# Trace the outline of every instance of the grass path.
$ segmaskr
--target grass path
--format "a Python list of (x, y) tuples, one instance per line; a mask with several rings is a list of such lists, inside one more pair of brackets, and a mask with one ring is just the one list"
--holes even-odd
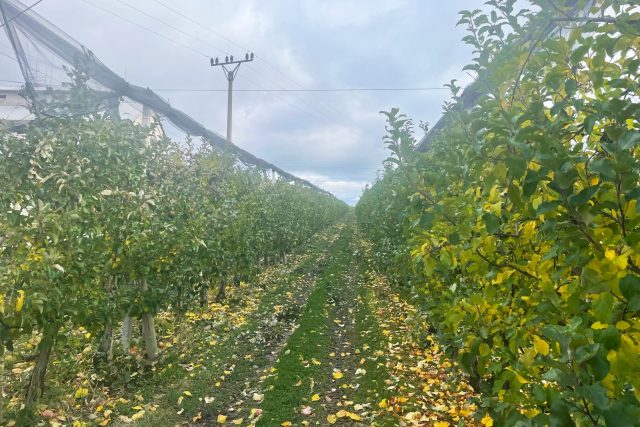
[(428, 327), (415, 308), (396, 293), (383, 276), (375, 272), (370, 262), (369, 248), (349, 223), (338, 241), (300, 319), (300, 325), (290, 337), (269, 377), (265, 382), (265, 394), (258, 426), (296, 426), (357, 425), (390, 426), (407, 425), (444, 427), (461, 425), (470, 426), (480, 425), (480, 415), (473, 401), (474, 394), (455, 364), (447, 359), (433, 337), (427, 334)]
[[(186, 336), (191, 336), (191, 345), (183, 346), (182, 358), (192, 361), (196, 358), (198, 363), (177, 364), (178, 370), (171, 374), (164, 373), (165, 379), (159, 378), (152, 388), (157, 391), (161, 383), (167, 385), (164, 393), (156, 394), (153, 399), (156, 403), (136, 425), (149, 426), (211, 424), (219, 420), (225, 423), (249, 424), (258, 419), (261, 383), (267, 376), (270, 367), (296, 325), (296, 321), (310, 294), (314, 289), (319, 267), (324, 264), (343, 226), (338, 226), (316, 237), (301, 254), (294, 256), (287, 266), (280, 265), (269, 269), (259, 277), (258, 281), (239, 290), (230, 290), (229, 303), (233, 305), (223, 312), (192, 313), (190, 317), (193, 323), (182, 332)], [(118, 425), (129, 425), (131, 417), (119, 417)], [(189, 342), (188, 338), (180, 336), (178, 341)]]

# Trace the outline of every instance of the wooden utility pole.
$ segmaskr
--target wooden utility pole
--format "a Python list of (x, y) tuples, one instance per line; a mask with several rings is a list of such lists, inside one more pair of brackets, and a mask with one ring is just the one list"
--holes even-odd
[[(227, 123), (227, 141), (231, 144), (232, 128), (232, 104), (233, 82), (241, 64), (245, 62), (251, 62), (254, 58), (254, 54), (246, 53), (244, 59), (234, 61), (233, 56), (226, 56), (224, 62), (220, 62), (218, 58), (211, 58), (210, 63), (211, 66), (222, 66), (222, 68), (228, 81), (228, 100)], [(232, 68), (227, 68), (227, 66), (231, 66), (236, 65)]]

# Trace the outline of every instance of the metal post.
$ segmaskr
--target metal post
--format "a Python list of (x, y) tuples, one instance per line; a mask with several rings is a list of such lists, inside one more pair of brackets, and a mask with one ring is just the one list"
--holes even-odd
[(226, 72), (228, 81), (228, 96), (227, 119), (227, 130), (226, 137), (228, 142), (231, 142), (232, 130), (232, 101), (233, 83), (234, 75)]
[[(254, 58), (254, 53), (247, 53), (244, 58), (246, 59), (234, 61), (232, 56), (225, 57), (225, 62), (219, 62), (219, 58), (210, 58), (210, 66), (222, 66), (223, 70), (228, 81), (228, 99), (227, 122), (227, 141), (231, 143), (232, 133), (232, 105), (233, 83), (242, 62), (252, 62)], [(227, 69), (226, 65), (231, 65), (236, 64), (233, 69)]]

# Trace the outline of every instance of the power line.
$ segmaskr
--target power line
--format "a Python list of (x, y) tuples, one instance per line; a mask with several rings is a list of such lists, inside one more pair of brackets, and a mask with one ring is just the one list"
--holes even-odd
[(3, 23), (0, 27), (1, 28), (3, 27), (15, 19), (20, 16), (34, 7), (38, 4), (42, 2), (44, 0), (38, 0), (33, 4), (20, 12)]
[[(0, 79), (0, 83), (1, 82), (13, 83), (24, 84), (24, 82), (12, 80), (8, 80)], [(2, 54), (1, 52), (0, 54)]]
[[(156, 17), (147, 12), (129, 4), (121, 0), (114, 0), (116, 1), (124, 6), (136, 11), (141, 14), (174, 30), (181, 34), (193, 39), (213, 48), (219, 52), (226, 53), (226, 51), (206, 40), (202, 39), (175, 26), (174, 25)], [(256, 74), (268, 81), (280, 87), (280, 85), (262, 73), (252, 67), (251, 68), (248, 63), (247, 67)], [(299, 100), (309, 107), (315, 109), (314, 105), (309, 105), (304, 102), (304, 100)], [(325, 114), (321, 110), (317, 110), (321, 114)], [(253, 83), (257, 86), (260, 87), (260, 85)], [(208, 57), (210, 55), (202, 54)]]
[[(228, 42), (246, 51), (254, 51), (219, 33), (213, 30), (201, 23), (193, 19), (187, 15), (177, 10), (158, 0), (153, 0), (158, 4), (187, 20), (195, 25)], [(300, 88), (305, 89), (302, 85), (292, 78), (280, 70), (270, 62), (256, 54), (256, 58), (263, 62), (268, 66), (280, 74)], [(322, 107), (333, 113), (337, 114), (337, 117), (342, 118), (342, 113), (331, 106), (322, 102), (321, 100), (314, 95), (314, 97)], [(275, 82), (248, 64), (248, 69), (269, 81), (279, 86), (279, 84)], [(228, 50), (223, 52), (231, 54)], [(216, 47), (216, 49), (221, 50), (220, 48)]]
[[(84, 2), (106, 13), (131, 24), (155, 35), (159, 36), (198, 55), (207, 58), (211, 58), (211, 56), (188, 45), (181, 43), (154, 30), (139, 24), (116, 13), (95, 4), (87, 0), (81, 0)], [(312, 111), (297, 107), (284, 97), (279, 96), (283, 101), (298, 110), (317, 119), (332, 121), (327, 117), (321, 117)], [(182, 31), (178, 30), (183, 34), (209, 45), (220, 51), (224, 52), (223, 50), (209, 43)], [(163, 21), (153, 17), (143, 11), (139, 12), (175, 29), (172, 25), (168, 24)], [(248, 82), (258, 87), (262, 87), (259, 84), (249, 78), (243, 77)]]
[[(246, 48), (221, 34), (214, 31), (202, 24), (194, 20), (188, 16), (158, 0), (153, 0), (158, 4), (178, 15), (186, 19), (192, 23), (200, 27), (222, 39), (236, 46), (245, 51), (250, 51), (251, 49)], [(231, 52), (227, 51), (223, 51), (222, 53), (231, 54)]]
[[(448, 90), (448, 88), (440, 87), (408, 87), (404, 88), (327, 88), (305, 89), (286, 88), (264, 89), (234, 89), (234, 91), (241, 92), (348, 92), (371, 91), (433, 91)], [(228, 89), (214, 89), (180, 88), (160, 88), (153, 90), (163, 92), (224, 92)]]
[(84, 2), (106, 13), (147, 31), (155, 35), (163, 38), (175, 44), (187, 49), (196, 54), (204, 57), (209, 58), (210, 56), (189, 46), (167, 36), (154, 30), (139, 24), (100, 6), (93, 3), (87, 0), (81, 0)]

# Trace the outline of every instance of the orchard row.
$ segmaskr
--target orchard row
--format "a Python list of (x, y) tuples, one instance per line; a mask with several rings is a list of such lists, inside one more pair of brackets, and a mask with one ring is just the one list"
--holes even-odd
[[(153, 314), (168, 310), (182, 314), (195, 304), (206, 304), (209, 293), (224, 300), (225, 284), (249, 279), (267, 265), (284, 260), (292, 250), (345, 214), (346, 205), (325, 193), (270, 177), (263, 172), (238, 166), (235, 160), (210, 149), (206, 143), (197, 144), (189, 140), (181, 144), (157, 135), (156, 129), (143, 127), (95, 113), (73, 117), (36, 119), (21, 133), (4, 132), (0, 139), (0, 353), (13, 350), (13, 344), (34, 334), (41, 336), (35, 357), (36, 362), (26, 396), (32, 402), (42, 390), (47, 365), (57, 343), (64, 344), (62, 330), (81, 326), (100, 339), (98, 359), (110, 360), (114, 351), (114, 335), (122, 336), (124, 352), (128, 345), (132, 319), (141, 319), (147, 359), (153, 360), (158, 354)], [(71, 90), (86, 93), (81, 82)]]
[(535, 0), (530, 11), (514, 9), (515, 1), (490, 1), (490, 11), (463, 12), (460, 23), (470, 28), (466, 39), (477, 57), (465, 68), (478, 74), (475, 84), (463, 92), (452, 83), (453, 101), (446, 105), (445, 126), (426, 138), (423, 152), (417, 151), (412, 122), (396, 110), (386, 113), (389, 126), (385, 142), (391, 151), (383, 177), (364, 193), (356, 209), (360, 225), (374, 244), (379, 267), (394, 274), (398, 282), (411, 283), (427, 318), (450, 353), (458, 358), (498, 425), (592, 425), (635, 426), (640, 418), (640, 118), (639, 87), (640, 13), (631, 1), (570, 2), (575, 9)]

